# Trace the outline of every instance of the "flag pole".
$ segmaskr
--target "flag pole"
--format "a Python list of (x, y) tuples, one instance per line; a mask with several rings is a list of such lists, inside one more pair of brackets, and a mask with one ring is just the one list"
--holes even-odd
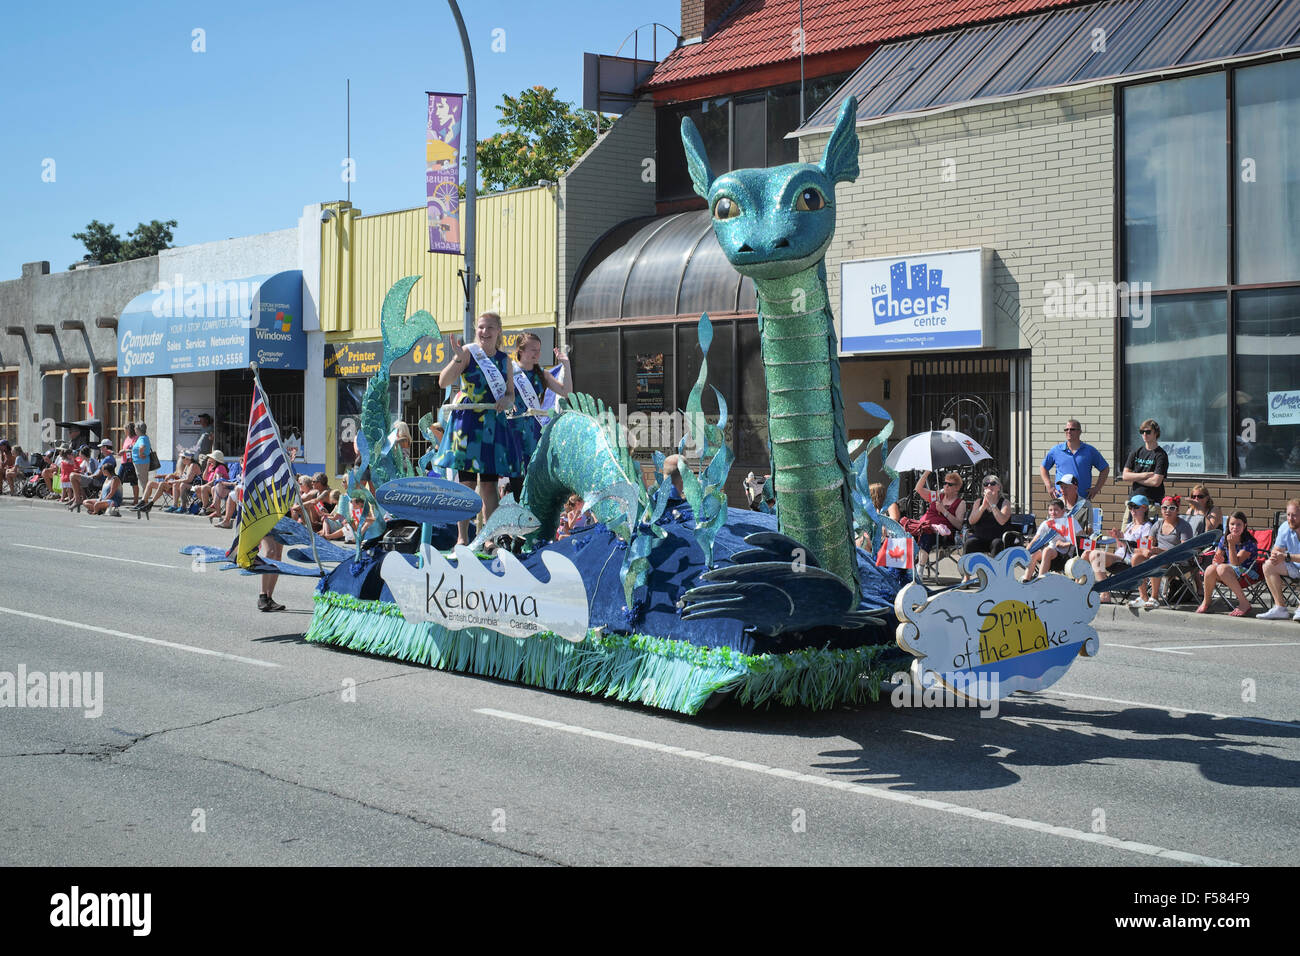
[[(297, 498), (305, 517), (307, 505), (302, 500), (298, 482), (292, 468), (293, 461), (288, 455), (284, 448), (279, 430), (278, 424), (270, 413), (268, 402), (267, 413), (278, 446), (286, 461), (290, 463), (290, 474), (293, 496)], [(309, 516), (307, 522), (307, 530), (313, 556), (323, 579), (326, 575), (317, 553), (315, 542), (315, 533), (310, 524)], [(256, 390), (267, 400), (266, 393), (260, 381), (257, 364), (250, 362), (250, 367), (254, 376)], [(244, 477), (241, 471), (241, 482)]]

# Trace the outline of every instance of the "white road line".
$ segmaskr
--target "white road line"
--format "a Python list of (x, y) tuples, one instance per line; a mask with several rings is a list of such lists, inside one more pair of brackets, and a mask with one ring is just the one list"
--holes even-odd
[(1135, 646), (1111, 642), (1105, 642), (1103, 646), (1110, 647), (1168, 653), (1178, 654), (1186, 656), (1193, 656), (1187, 651), (1179, 649), (1152, 647), (1145, 647)]
[(110, 556), (91, 554), (78, 551), (60, 549), (10, 542), (13, 547), (24, 548), (91, 558), (98, 560), (106, 560), (137, 564), (162, 568), (174, 569), (178, 565), (164, 564)]
[(217, 657), (257, 666), (276, 668), (282, 666), (276, 663), (227, 653), (205, 648), (137, 635), (106, 628), (5, 607), (0, 607), (0, 612), (122, 638), (202, 655)]
[(1132, 841), (1121, 840), (1114, 837), (981, 810), (892, 790), (807, 774), (645, 740), (488, 708), (477, 708), (476, 713), (667, 754), (832, 789), (845, 791), (873, 798), (1062, 837), (1169, 860), (1211, 866), (1240, 866), (1234, 862)]
[[(1056, 695), (1065, 697), (1126, 705), (1166, 711), (1172, 713), (1209, 716), (1224, 719), (1230, 719), (1288, 728), (1300, 731), (1300, 722), (1292, 722), (1205, 711), (1201, 710), (1180, 708), (1159, 704), (1078, 694), (1053, 689), (1044, 693), (1044, 696)], [(1003, 704), (1017, 702), (1012, 700), (1003, 700)]]
[(1274, 642), (1270, 643), (1248, 643), (1217, 645), (1189, 645), (1158, 649), (1172, 652), (1177, 652), (1189, 649), (1193, 650), (1210, 649), (1227, 649), (1261, 647), (1271, 647), (1300, 646), (1300, 642)]

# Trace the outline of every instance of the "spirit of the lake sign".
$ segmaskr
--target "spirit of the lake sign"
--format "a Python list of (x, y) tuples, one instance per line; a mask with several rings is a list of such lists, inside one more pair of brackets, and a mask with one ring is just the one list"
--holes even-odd
[(1098, 608), (1092, 567), (1080, 557), (1068, 562), (1065, 574), (1048, 573), (1026, 584), (1014, 578), (1013, 569), (1028, 565), (1028, 553), (1022, 548), (1011, 548), (995, 556), (972, 554), (962, 558), (962, 569), (978, 577), (978, 588), (949, 590), (930, 598), (922, 585), (913, 582), (898, 593), (894, 607), (900, 623), (895, 636), (899, 647), (917, 657), (912, 666), (912, 679), (921, 687), (940, 685), (958, 695), (1003, 698), (1016, 691), (1040, 690), (1058, 681), (1078, 655), (1095, 656), (1100, 644), (1092, 623)]

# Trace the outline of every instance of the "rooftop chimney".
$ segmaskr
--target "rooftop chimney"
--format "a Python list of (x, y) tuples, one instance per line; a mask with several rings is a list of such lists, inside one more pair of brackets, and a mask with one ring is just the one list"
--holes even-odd
[(681, 34), (683, 43), (697, 42), (706, 38), (714, 32), (726, 13), (732, 8), (739, 5), (739, 0), (681, 0)]

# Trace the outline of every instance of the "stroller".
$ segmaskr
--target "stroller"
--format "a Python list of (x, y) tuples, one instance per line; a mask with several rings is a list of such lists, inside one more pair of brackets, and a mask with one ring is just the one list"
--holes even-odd
[(49, 489), (42, 477), (42, 473), (49, 465), (45, 457), (39, 453), (31, 455), (30, 463), (24, 471), (25, 476), (21, 488), (22, 497), (29, 498), (43, 499), (49, 495)]

